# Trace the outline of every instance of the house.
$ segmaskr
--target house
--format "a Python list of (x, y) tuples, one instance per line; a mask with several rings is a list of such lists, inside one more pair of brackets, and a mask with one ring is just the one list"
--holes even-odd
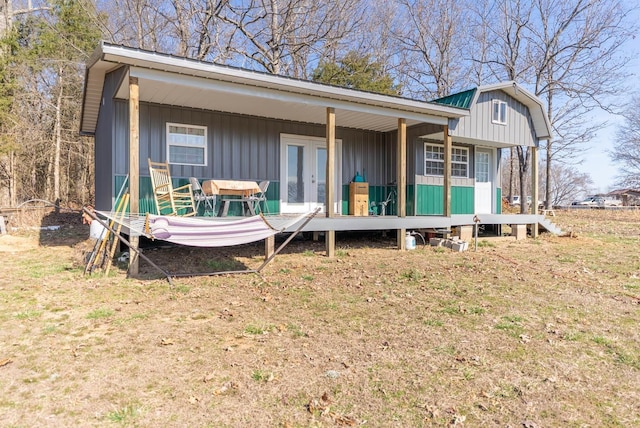
[[(336, 230), (398, 230), (398, 247), (404, 248), (404, 233), (408, 229), (473, 225), (475, 217), (486, 224), (537, 224), (537, 216), (500, 216), (500, 150), (517, 145), (530, 146), (536, 155), (539, 140), (550, 137), (550, 127), (541, 102), (515, 82), (484, 86), (429, 102), (359, 91), (115, 45), (102, 42), (87, 64), (80, 133), (95, 136), (96, 208), (110, 210), (123, 180), (130, 174), (131, 212), (154, 212), (147, 160), (170, 161), (172, 177), (181, 185), (192, 176), (201, 179), (270, 180), (267, 196), (270, 213), (285, 215), (309, 211), (320, 206), (323, 213), (308, 224), (305, 230), (326, 232), (327, 254), (332, 255)], [(364, 216), (350, 216), (350, 183), (357, 174), (366, 181), (369, 210)], [(537, 161), (531, 178), (537, 181)]]
[(616, 200), (620, 201), (622, 206), (640, 206), (640, 190), (636, 189), (618, 189), (610, 192), (605, 195), (604, 196), (616, 199)]

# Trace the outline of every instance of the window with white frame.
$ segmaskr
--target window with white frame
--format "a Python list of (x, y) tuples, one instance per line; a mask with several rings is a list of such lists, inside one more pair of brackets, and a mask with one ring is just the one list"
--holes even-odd
[(492, 123), (504, 125), (508, 124), (507, 123), (507, 102), (495, 99), (492, 102)]
[(167, 131), (167, 136), (166, 134), (168, 159), (169, 163), (174, 164), (206, 166), (207, 152), (207, 127), (203, 126), (191, 125), (172, 123), (167, 123), (166, 127)]
[[(425, 175), (444, 176), (444, 146), (427, 143), (425, 143)], [(468, 176), (469, 152), (468, 148), (458, 147), (452, 147), (451, 160), (451, 173), (452, 177), (467, 178)]]

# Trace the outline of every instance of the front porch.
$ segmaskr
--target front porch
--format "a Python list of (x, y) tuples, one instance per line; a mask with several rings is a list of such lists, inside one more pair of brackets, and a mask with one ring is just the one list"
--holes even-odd
[[(313, 218), (301, 231), (306, 232), (339, 231), (356, 231), (389, 230), (450, 229), (454, 227), (475, 225), (473, 213), (462, 215), (453, 215), (449, 217), (441, 216), (408, 216), (404, 217), (392, 216), (369, 216), (365, 217), (345, 216), (326, 217), (319, 215)], [(542, 215), (520, 214), (485, 214), (477, 216), (479, 220), (478, 225), (521, 225), (538, 224), (546, 218)], [(290, 216), (274, 216), (266, 216), (268, 222), (277, 228), (290, 220)], [(292, 232), (296, 230), (296, 225), (288, 227), (285, 232)]]

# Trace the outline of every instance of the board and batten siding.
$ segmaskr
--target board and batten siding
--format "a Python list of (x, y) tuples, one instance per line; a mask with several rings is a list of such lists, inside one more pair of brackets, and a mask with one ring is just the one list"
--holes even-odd
[[(532, 147), (537, 146), (537, 142), (531, 117), (528, 107), (502, 91), (497, 90), (481, 93), (478, 97), (476, 104), (471, 107), (470, 115), (450, 121), (450, 134), (455, 137), (467, 138), (479, 141), (491, 142)], [(494, 99), (507, 102), (507, 125), (492, 123), (492, 103)]]
[[(325, 126), (225, 113), (145, 103), (140, 103), (140, 175), (149, 175), (147, 160), (163, 161), (167, 158), (166, 147), (166, 122), (206, 126), (208, 142), (206, 166), (171, 165), (171, 174), (175, 178), (197, 177), (201, 179), (269, 180), (278, 182), (280, 175), (280, 144), (281, 134), (289, 134), (325, 138)], [(342, 140), (342, 171), (341, 184), (349, 184), (356, 172), (365, 173), (371, 183), (385, 184), (394, 179), (395, 167), (394, 141), (385, 133), (344, 128), (336, 128), (336, 138)], [(114, 104), (114, 117), (113, 154), (115, 160), (114, 175), (126, 175), (128, 167), (128, 103), (117, 99)]]

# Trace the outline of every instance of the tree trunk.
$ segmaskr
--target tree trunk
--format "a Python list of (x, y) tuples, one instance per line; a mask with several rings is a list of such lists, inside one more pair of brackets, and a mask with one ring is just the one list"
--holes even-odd
[(15, 176), (16, 172), (15, 157), (15, 153), (12, 149), (9, 154), (9, 183), (10, 203), (10, 207), (17, 207), (17, 196), (16, 191), (17, 189)]
[(59, 86), (55, 109), (55, 122), (54, 126), (55, 150), (54, 154), (53, 177), (54, 181), (53, 185), (54, 191), (53, 197), (56, 204), (60, 203), (60, 163), (62, 139), (61, 134), (61, 130), (62, 126), (61, 121), (61, 115), (63, 92), (63, 74), (64, 70), (60, 66), (59, 71), (59, 80), (58, 82)]
[(528, 209), (527, 198), (527, 193), (526, 188), (528, 169), (528, 162), (531, 152), (529, 147), (518, 146), (517, 148), (519, 164), (520, 206), (520, 213), (526, 213)]
[(513, 193), (514, 171), (514, 167), (515, 151), (514, 147), (511, 147), (510, 150), (509, 172), (509, 201), (510, 205), (513, 200)]
[[(551, 136), (547, 141), (546, 148), (546, 157), (545, 180), (545, 209), (551, 209), (551, 201), (552, 175), (552, 163), (553, 155), (552, 151), (553, 147), (553, 140)], [(551, 90), (548, 95), (547, 115), (551, 119), (553, 110), (552, 103), (553, 93)]]

